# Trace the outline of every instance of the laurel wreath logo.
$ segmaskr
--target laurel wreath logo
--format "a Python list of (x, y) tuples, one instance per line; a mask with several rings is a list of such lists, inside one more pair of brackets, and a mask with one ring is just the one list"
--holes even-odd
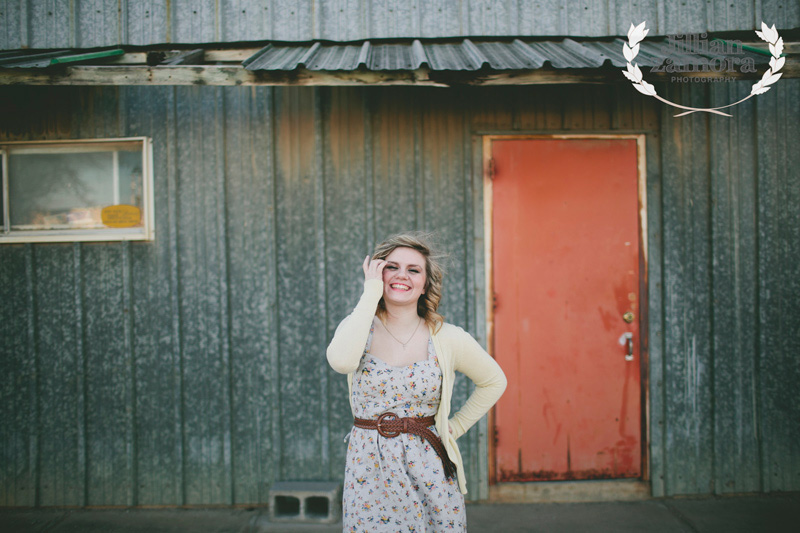
[(639, 52), (639, 44), (649, 31), (646, 27), (646, 20), (637, 26), (631, 25), (627, 34), (628, 42), (623, 44), (623, 54), (627, 62), (627, 68), (621, 72), (633, 83), (634, 88), (643, 94), (653, 97), (665, 103), (674, 107), (687, 110), (674, 116), (678, 117), (701, 111), (731, 117), (731, 115), (718, 110), (734, 106), (754, 96), (767, 92), (783, 73), (779, 72), (784, 65), (786, 59), (782, 55), (784, 44), (774, 25), (770, 28), (762, 21), (761, 31), (756, 30), (756, 35), (769, 44), (769, 49), (772, 56), (769, 69), (765, 72), (760, 81), (753, 85), (750, 95), (732, 104), (713, 108), (698, 108), (683, 106), (667, 100), (658, 95), (654, 86), (643, 79), (643, 75), (638, 65), (632, 63)]

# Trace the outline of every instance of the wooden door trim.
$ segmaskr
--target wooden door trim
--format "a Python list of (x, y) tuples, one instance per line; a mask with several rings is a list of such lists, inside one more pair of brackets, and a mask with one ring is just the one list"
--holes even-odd
[[(610, 139), (631, 139), (636, 141), (637, 151), (637, 174), (640, 253), (639, 309), (641, 413), (641, 466), (642, 480), (647, 481), (650, 477), (650, 456), (649, 347), (648, 312), (648, 255), (647, 212), (646, 135), (642, 133), (608, 134), (598, 133), (575, 134), (560, 133), (556, 134), (482, 134), (483, 203), (484, 219), (485, 300), (487, 351), (495, 358), (494, 329), (493, 239), (492, 142), (498, 140)], [(495, 421), (494, 408), (488, 414), (488, 447), (489, 485), (496, 485)]]

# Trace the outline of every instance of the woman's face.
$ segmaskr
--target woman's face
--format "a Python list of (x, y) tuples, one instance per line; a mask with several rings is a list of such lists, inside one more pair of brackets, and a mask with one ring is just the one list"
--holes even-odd
[(386, 258), (386, 265), (383, 270), (384, 294), (384, 301), (395, 305), (416, 304), (420, 296), (424, 293), (426, 281), (426, 261), (424, 256), (415, 249), (404, 247), (397, 247)]

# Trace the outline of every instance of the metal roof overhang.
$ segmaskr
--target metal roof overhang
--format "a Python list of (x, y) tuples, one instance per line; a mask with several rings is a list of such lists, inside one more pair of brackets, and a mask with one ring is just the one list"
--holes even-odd
[[(508, 85), (628, 82), (618, 71), (626, 66), (621, 38), (579, 40), (567, 38), (558, 41), (527, 38), (464, 39), (410, 39), (385, 41), (286, 43), (241, 43), (239, 48), (206, 46), (192, 50), (178, 50), (155, 46), (146, 49), (77, 51), (21, 51), (0, 53), (0, 85), (420, 85), (425, 86)], [(704, 52), (671, 51), (668, 55), (672, 71), (648, 74), (649, 81), (668, 80), (670, 76), (719, 77), (719, 51)], [(745, 46), (722, 56), (740, 60), (748, 57), (758, 68), (758, 73), (724, 72), (726, 78), (759, 79), (771, 57), (766, 46)], [(642, 42), (635, 62), (641, 67), (664, 67), (666, 38), (654, 38)], [(800, 66), (796, 60), (789, 60), (783, 70), (783, 77), (800, 77)], [(785, 49), (792, 57), (798, 52), (798, 44), (788, 44)]]

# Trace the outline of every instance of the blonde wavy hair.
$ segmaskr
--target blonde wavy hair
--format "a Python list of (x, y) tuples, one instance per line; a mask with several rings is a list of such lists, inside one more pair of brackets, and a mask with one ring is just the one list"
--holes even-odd
[[(372, 260), (379, 259), (385, 260), (396, 248), (405, 247), (418, 251), (425, 258), (426, 280), (424, 292), (420, 297), (417, 304), (417, 313), (435, 333), (439, 330), (444, 322), (444, 316), (437, 312), (442, 295), (442, 290), (444, 271), (443, 263), (444, 255), (434, 249), (431, 234), (420, 232), (403, 232), (389, 237), (377, 245), (372, 256)], [(379, 318), (384, 319), (386, 314), (385, 301), (381, 298), (376, 313)]]

